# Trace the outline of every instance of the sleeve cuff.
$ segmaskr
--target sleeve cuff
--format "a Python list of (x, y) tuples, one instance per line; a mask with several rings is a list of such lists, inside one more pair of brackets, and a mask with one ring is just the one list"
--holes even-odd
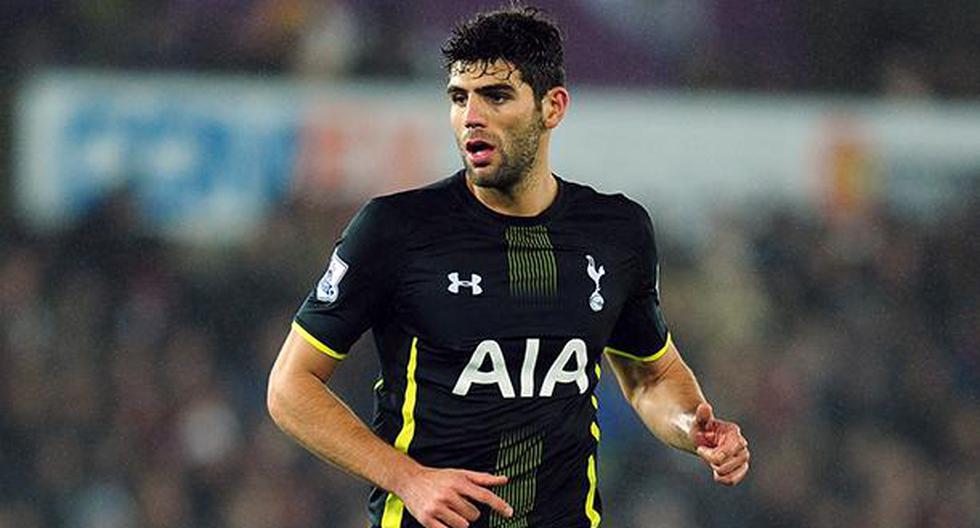
[(652, 362), (657, 360), (664, 355), (672, 343), (672, 336), (668, 332), (666, 341), (662, 347), (656, 352), (647, 356), (639, 356), (622, 351), (608, 346), (604, 349), (607, 353), (628, 358), (633, 360), (645, 362)]
[(319, 351), (330, 357), (338, 360), (342, 360), (346, 358), (347, 354), (343, 354), (336, 351), (316, 338), (299, 324), (298, 322), (294, 320), (291, 325), (292, 329), (300, 335), (311, 345)]

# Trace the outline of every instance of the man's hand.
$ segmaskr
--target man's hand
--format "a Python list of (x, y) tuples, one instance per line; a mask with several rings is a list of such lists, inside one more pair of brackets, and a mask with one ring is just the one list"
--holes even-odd
[(715, 481), (732, 487), (742, 481), (748, 472), (750, 455), (747, 441), (741, 433), (739, 426), (734, 423), (716, 419), (709, 404), (703, 402), (697, 407), (690, 433), (698, 455), (712, 468)]
[(486, 504), (505, 517), (512, 517), (513, 508), (487, 488), (505, 484), (508, 480), (506, 476), (498, 476), (466, 470), (423, 468), (411, 476), (396, 492), (412, 515), (426, 528), (468, 528), (472, 522), (478, 519), (480, 514), (474, 502)]

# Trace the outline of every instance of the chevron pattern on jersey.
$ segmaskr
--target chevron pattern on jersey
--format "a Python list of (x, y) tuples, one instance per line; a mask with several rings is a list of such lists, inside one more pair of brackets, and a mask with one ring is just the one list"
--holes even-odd
[(516, 297), (538, 298), (555, 296), (557, 292), (557, 266), (553, 247), (546, 228), (538, 224), (538, 226), (509, 226), (505, 233), (508, 246), (508, 272), (511, 294)]
[(528, 517), (534, 506), (536, 491), (536, 480), (537, 468), (541, 465), (543, 446), (543, 434), (534, 432), (528, 428), (524, 428), (502, 434), (498, 451), (497, 462), (494, 474), (508, 476), (509, 481), (495, 492), (515, 510), (513, 516), (508, 519), (494, 512), (489, 519), (489, 528), (529, 528)]

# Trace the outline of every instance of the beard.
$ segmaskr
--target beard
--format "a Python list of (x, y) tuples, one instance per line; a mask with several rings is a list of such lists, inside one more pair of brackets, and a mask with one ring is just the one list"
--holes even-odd
[(464, 153), (462, 157), (467, 170), (467, 175), (475, 186), (494, 189), (509, 194), (525, 181), (536, 161), (541, 136), (545, 129), (540, 113), (535, 113), (527, 122), (509, 129), (510, 141), (496, 143), (500, 159), (500, 165), (492, 172), (477, 173)]

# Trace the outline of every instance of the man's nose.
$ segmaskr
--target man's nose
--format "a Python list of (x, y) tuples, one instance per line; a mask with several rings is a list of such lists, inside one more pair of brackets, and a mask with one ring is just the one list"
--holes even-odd
[(479, 100), (475, 97), (468, 98), (464, 113), (464, 125), (468, 128), (472, 128), (485, 127), (486, 124), (484, 114), (485, 109)]

